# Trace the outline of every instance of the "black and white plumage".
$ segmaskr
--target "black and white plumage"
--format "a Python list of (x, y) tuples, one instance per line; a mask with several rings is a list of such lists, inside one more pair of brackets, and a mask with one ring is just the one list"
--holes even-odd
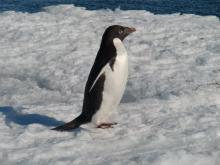
[(101, 44), (94, 63), (90, 72), (85, 88), (84, 94), (84, 98), (82, 112), (78, 117), (68, 123), (57, 127), (52, 130), (56, 130), (63, 131), (72, 129), (77, 128), (81, 125), (89, 122), (93, 122), (99, 128), (106, 128), (110, 127), (115, 123), (108, 123), (107, 120), (109, 116), (117, 107), (121, 99), (124, 92), (127, 80), (128, 74), (128, 62), (127, 53), (125, 48), (122, 42), (126, 36), (135, 31), (134, 28), (125, 27), (118, 25), (114, 25), (107, 28), (104, 33), (102, 39)]

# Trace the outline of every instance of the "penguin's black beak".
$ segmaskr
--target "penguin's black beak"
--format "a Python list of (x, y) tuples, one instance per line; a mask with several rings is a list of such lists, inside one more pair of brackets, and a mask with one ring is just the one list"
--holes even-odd
[(136, 31), (136, 29), (132, 27), (124, 27), (124, 31), (121, 37), (121, 40), (125, 40), (123, 39), (125, 38), (130, 34)]
[(127, 35), (136, 31), (136, 29), (132, 27), (127, 27), (126, 26), (125, 31)]

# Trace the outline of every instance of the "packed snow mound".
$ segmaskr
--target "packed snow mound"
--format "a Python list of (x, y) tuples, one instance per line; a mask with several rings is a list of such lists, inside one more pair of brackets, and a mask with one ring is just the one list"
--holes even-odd
[[(204, 17), (195, 15), (157, 15), (144, 11), (99, 10), (91, 11), (69, 5), (45, 7), (44, 11), (32, 14), (9, 11), (0, 14), (0, 119), (0, 158), (1, 164), (52, 164), (82, 164), (116, 164), (181, 165), (189, 164), (194, 165), (220, 165), (220, 55), (220, 23), (218, 18), (213, 16)], [(82, 104), (85, 83), (99, 47), (104, 29), (113, 24), (117, 24), (134, 27), (138, 30), (127, 38), (124, 42), (129, 56), (129, 79), (125, 93), (117, 112), (111, 119), (119, 123), (115, 128), (104, 130), (95, 128), (91, 125), (86, 125), (72, 132), (62, 132), (51, 131), (50, 128), (71, 120), (80, 113)]]

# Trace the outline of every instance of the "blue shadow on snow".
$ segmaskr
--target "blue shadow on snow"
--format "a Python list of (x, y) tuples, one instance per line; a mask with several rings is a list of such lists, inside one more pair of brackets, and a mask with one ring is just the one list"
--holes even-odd
[(11, 122), (13, 122), (20, 125), (38, 124), (40, 124), (46, 126), (57, 126), (63, 124), (64, 124), (64, 122), (56, 120), (56, 119), (43, 115), (37, 114), (25, 114), (21, 112), (22, 108), (14, 109), (14, 108), (10, 106), (6, 106), (4, 107), (0, 107), (0, 116), (2, 112), (2, 114), (5, 115), (5, 122), (8, 126), (10, 123)]
[(149, 11), (155, 14), (170, 14), (174, 13), (191, 14), (201, 15), (203, 16), (210, 15), (214, 15), (220, 18), (220, 0), (125, 0), (96, 0), (92, 1), (88, 0), (9, 0), (0, 0), (0, 12), (8, 11), (25, 12), (33, 13), (41, 11), (43, 7), (54, 5), (68, 4), (72, 4), (79, 7), (84, 7), (89, 10), (107, 9), (111, 9), (113, 10), (120, 7), (121, 10), (144, 10)]

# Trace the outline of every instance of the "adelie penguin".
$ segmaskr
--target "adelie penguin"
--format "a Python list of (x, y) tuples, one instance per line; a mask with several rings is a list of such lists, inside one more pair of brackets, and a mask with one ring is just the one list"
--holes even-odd
[(101, 44), (94, 63), (90, 72), (85, 88), (83, 105), (81, 114), (73, 120), (63, 125), (62, 125), (52, 129), (55, 130), (64, 131), (78, 128), (80, 125), (92, 122), (99, 128), (108, 128), (117, 123), (109, 123), (108, 118), (112, 112), (116, 110), (124, 92), (128, 76), (128, 59), (126, 50), (123, 44), (123, 40), (131, 33), (135, 31), (135, 28), (125, 27), (118, 25), (114, 25), (107, 28), (103, 34)]

